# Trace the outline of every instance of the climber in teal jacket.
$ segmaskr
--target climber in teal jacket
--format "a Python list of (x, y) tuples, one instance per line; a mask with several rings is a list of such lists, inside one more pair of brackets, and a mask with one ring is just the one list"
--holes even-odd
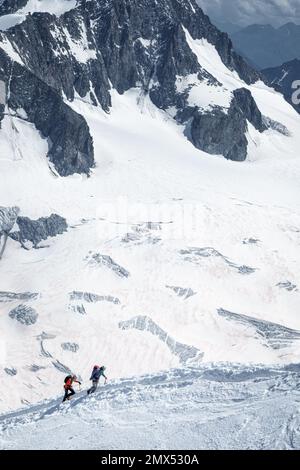
[(105, 380), (105, 384), (106, 384), (108, 379), (107, 378), (104, 373), (105, 369), (106, 370), (105, 366), (100, 367), (100, 366), (95, 365), (92, 372), (90, 379), (91, 381), (92, 379), (92, 386), (91, 388), (87, 390), (87, 394), (94, 393), (96, 390), (98, 386), (101, 376), (103, 376)]

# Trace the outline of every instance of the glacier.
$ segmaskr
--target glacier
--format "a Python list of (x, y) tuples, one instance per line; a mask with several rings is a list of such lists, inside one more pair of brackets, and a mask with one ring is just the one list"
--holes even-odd
[[(219, 309), (280, 325), (294, 331), (300, 331), (299, 314), (299, 291), (283, 289), (279, 285), (299, 285), (300, 274), (297, 259), (300, 228), (299, 205), (299, 157), (293, 154), (293, 146), (298, 134), (291, 138), (291, 147), (286, 146), (284, 161), (272, 134), (256, 141), (248, 161), (241, 164), (199, 153), (185, 138), (176, 124), (165, 114), (146, 101), (139, 105), (138, 89), (122, 95), (114, 94), (112, 112), (108, 115), (78, 97), (71, 105), (85, 115), (94, 138), (98, 164), (90, 178), (80, 174), (62, 179), (49, 171), (44, 143), (31, 125), (12, 117), (16, 130), (13, 148), (6, 139), (6, 153), (1, 153), (0, 164), (7, 177), (0, 182), (1, 204), (22, 206), (22, 213), (34, 220), (54, 212), (68, 220), (68, 232), (46, 240), (40, 249), (26, 250), (9, 238), (1, 266), (1, 291), (6, 293), (1, 304), (1, 364), (18, 372), (13, 378), (0, 369), (1, 379), (6, 386), (0, 399), (0, 406), (3, 411), (56, 394), (60, 390), (63, 376), (54, 365), (58, 362), (86, 378), (92, 362), (104, 361), (111, 377), (152, 373), (179, 366), (179, 360), (159, 338), (144, 331), (119, 329), (119, 324), (137, 316), (147, 316), (177, 342), (196, 348), (204, 354), (202, 361), (237, 361), (246, 363), (290, 363), (298, 361), (300, 348), (298, 339), (289, 341), (284, 349), (274, 349), (249, 324), (224, 318), (217, 313)], [(21, 304), (33, 308), (39, 315), (37, 323), (27, 326), (13, 322), (8, 314)], [(296, 131), (299, 117), (275, 91), (264, 92), (288, 110), (285, 124)], [(183, 286), (197, 294), (183, 301), (165, 286)], [(121, 277), (106, 263), (96, 263), (97, 253), (129, 273), (129, 277)], [(90, 302), (89, 294), (103, 298), (116, 298), (119, 302)], [(80, 346), (77, 352), (62, 349), (61, 343), (75, 343)], [(250, 266), (254, 271), (246, 275), (239, 268)], [(70, 299), (71, 292), (82, 292), (82, 297)], [(128, 240), (128, 232), (137, 235), (139, 240)], [(23, 153), (21, 158), (14, 158), (17, 148)], [(256, 243), (243, 243), (249, 239), (260, 240)], [(44, 331), (45, 336), (42, 342), (38, 339)], [(32, 365), (39, 366), (33, 373)]]
[[(193, 37), (194, 25), (188, 21), (188, 11), (196, 2), (183, 1), (187, 6), (178, 37), (190, 55), (192, 66), (201, 69), (203, 76), (181, 70), (174, 78), (174, 96), (168, 96), (161, 107), (154, 103), (150, 91), (157, 92), (157, 82), (151, 79), (147, 90), (138, 80), (124, 88), (120, 69), (117, 77), (109, 76), (93, 36), (97, 30), (96, 13), (90, 30), (83, 28), (81, 2), (56, 2), (72, 9), (53, 11), (57, 18), (40, 10), (0, 34), (0, 54), (9, 69), (24, 73), (23, 83), (16, 74), (12, 102), (10, 83), (0, 80), (0, 208), (5, 214), (12, 208), (19, 212), (8, 228), (0, 226), (0, 234), (8, 238), (0, 264), (0, 380), (4, 387), (0, 397), (0, 448), (181, 448), (220, 448), (299, 449), (300, 251), (300, 117), (281, 94), (266, 85), (254, 72), (247, 81), (247, 68), (238, 71), (206, 37)], [(225, 159), (222, 153), (210, 154), (196, 148), (190, 134), (190, 119), (175, 120), (181, 106), (196, 107), (208, 116), (217, 108), (226, 121), (233, 94), (239, 90), (251, 97), (264, 132), (244, 117), (247, 155), (244, 163)], [(64, 375), (72, 372), (82, 379), (84, 389), (93, 363), (106, 364), (109, 384), (88, 400), (83, 390), (70, 404), (60, 405)], [(63, 74), (55, 81), (57, 70), (50, 75), (43, 48), (26, 55), (21, 48), (20, 36), (27, 45), (27, 31), (39, 31), (40, 22), (50, 28), (56, 67), (68, 64), (68, 82)], [(143, 47), (137, 70), (143, 78), (142, 64), (154, 45), (148, 38), (134, 38), (135, 48)], [(79, 128), (89, 140), (89, 160), (74, 144)], [(26, 100), (32, 89), (43, 96), (39, 106), (31, 101), (18, 101), (24, 85)], [(34, 236), (18, 237), (23, 220)], [(32, 69), (37, 62), (35, 53), (44, 66), (42, 78)], [(59, 135), (56, 158), (51, 161), (52, 141)], [(79, 15), (80, 26), (71, 37), (73, 16)], [(63, 146), (71, 150), (66, 161), (59, 157)], [(64, 437), (70, 422), (76, 423), (68, 441)], [(113, 43), (113, 58), (117, 64), (120, 45)], [(51, 117), (39, 128), (36, 115)], [(45, 97), (54, 97), (57, 107), (51, 108)], [(101, 65), (106, 73), (101, 76), (92, 68)], [(63, 224), (50, 231), (49, 220)], [(178, 0), (166, 0), (165, 5), (180, 5)], [(94, 89), (102, 76), (104, 88)], [(48, 9), (46, 1), (33, 3)]]

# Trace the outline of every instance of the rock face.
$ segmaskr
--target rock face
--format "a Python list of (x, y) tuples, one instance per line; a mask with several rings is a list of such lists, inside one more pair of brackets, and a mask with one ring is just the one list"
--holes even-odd
[(195, 112), (191, 126), (191, 135), (192, 141), (196, 147), (210, 154), (223, 154), (225, 158), (236, 161), (244, 161), (247, 156), (247, 152), (248, 142), (246, 136), (248, 120), (260, 133), (267, 129), (262, 116), (249, 90), (243, 88), (233, 91), (233, 97), (228, 113), (220, 108), (216, 108), (210, 113), (206, 112), (204, 113), (199, 110)]
[(130, 275), (129, 271), (128, 271), (113, 260), (110, 256), (97, 253), (92, 255), (89, 259), (88, 263), (92, 266), (103, 266), (109, 269), (115, 273), (118, 277), (124, 278), (128, 278)]
[(75, 313), (79, 313), (81, 315), (86, 315), (86, 311), (84, 305), (80, 304), (82, 305), (71, 305), (70, 304), (69, 309)]
[(25, 6), (28, 2), (28, 0), (3, 0), (1, 1), (0, 2), (0, 15), (2, 15), (16, 12), (19, 9)]
[(62, 343), (61, 346), (63, 350), (68, 351), (75, 353), (79, 350), (79, 345), (77, 343), (73, 343), (65, 342), (67, 343)]
[[(295, 92), (299, 100), (300, 92), (296, 92), (296, 88), (292, 85), (299, 82), (300, 78), (300, 58), (285, 63), (280, 66), (266, 69), (263, 70), (262, 73), (266, 78), (269, 84), (273, 87), (278, 91), (283, 94), (286, 100), (295, 108), (298, 113), (300, 113), (300, 103), (296, 104), (293, 99), (293, 95)], [(299, 89), (299, 85), (297, 85), (298, 91)], [(300, 34), (300, 26), (299, 29)]]
[(291, 281), (285, 281), (277, 284), (277, 287), (287, 290), (289, 292), (298, 291), (297, 285), (293, 284)]
[(61, 363), (60, 361), (56, 360), (57, 361), (53, 361), (52, 364), (56, 369), (63, 373), (67, 375), (73, 375), (71, 369), (67, 366)]
[(4, 370), (8, 375), (13, 376), (17, 375), (17, 370), (14, 368), (4, 368)]
[(61, 96), (53, 89), (26, 68), (18, 63), (11, 60), (0, 48), (0, 80), (9, 85), (9, 95), (6, 103), (13, 112), (21, 109), (25, 111), (28, 121), (34, 123), (36, 128), (41, 132), (42, 136), (49, 140), (48, 158), (54, 165), (58, 173), (62, 176), (67, 176), (74, 173), (84, 173), (89, 174), (90, 168), (94, 165), (93, 144), (86, 121), (63, 102)]
[(218, 258), (222, 260), (231, 268), (235, 270), (240, 274), (247, 275), (255, 273), (256, 269), (245, 265), (240, 265), (234, 262), (224, 255), (218, 251), (211, 247), (200, 248), (194, 247), (189, 248), (180, 250), (180, 255), (184, 256), (184, 260), (188, 262), (196, 263), (197, 264), (201, 262), (201, 258)]
[(17, 207), (1, 207), (0, 205), (0, 235), (5, 233), (9, 233), (12, 229), (14, 225), (16, 222), (20, 209)]
[(185, 300), (196, 295), (196, 291), (195, 293), (191, 288), (184, 288), (176, 286), (168, 286), (168, 285), (165, 287), (173, 291), (174, 291), (177, 296), (184, 299)]
[(9, 314), (10, 318), (14, 319), (21, 323), (21, 324), (29, 326), (35, 324), (37, 321), (38, 317), (38, 313), (32, 308), (25, 305), (19, 305), (19, 306), (12, 310)]
[(109, 295), (105, 295), (105, 296), (87, 292), (73, 291), (70, 295), (70, 300), (73, 301), (81, 300), (87, 302), (87, 303), (108, 302), (118, 305), (120, 304), (120, 300), (117, 298)]
[[(251, 68), (234, 50), (227, 34), (221, 32), (213, 25), (194, 0), (105, 0), (78, 0), (77, 6), (59, 17), (45, 13), (35, 13), (27, 16), (25, 21), (0, 34), (0, 80), (7, 86), (6, 103), (11, 110), (24, 109), (28, 118), (49, 142), (48, 157), (60, 175), (67, 176), (73, 173), (89, 173), (94, 164), (93, 142), (85, 119), (72, 110), (66, 103), (73, 100), (76, 95), (109, 113), (111, 105), (111, 87), (121, 94), (134, 87), (139, 87), (142, 95), (147, 95), (158, 108), (166, 110), (170, 107), (176, 109), (174, 119), (192, 129), (188, 135), (195, 146), (210, 153), (222, 154), (227, 158), (240, 161), (246, 158), (247, 144), (245, 133), (247, 129), (247, 120), (250, 116), (260, 132), (264, 131), (257, 107), (249, 92), (245, 90), (234, 93), (229, 112), (217, 108), (207, 113), (188, 102), (187, 91), (179, 92), (176, 85), (178, 77), (188, 77), (193, 73), (199, 82), (208, 81), (211, 85), (223, 86), (201, 66), (189, 43), (188, 36), (193, 41), (203, 39), (214, 45), (225, 65), (232, 71), (236, 71), (248, 85), (261, 78), (260, 74)], [(1, 7), (4, 12), (15, 11), (21, 2), (5, 3)], [(14, 52), (11, 59), (1, 48), (1, 42)], [(0, 109), (0, 120), (4, 104)]]
[(255, 330), (258, 337), (260, 339), (265, 343), (265, 345), (275, 350), (285, 348), (291, 346), (293, 342), (300, 340), (300, 331), (294, 330), (278, 324), (258, 319), (244, 315), (231, 312), (221, 308), (218, 310), (218, 314), (223, 317), (230, 321), (234, 321), (238, 323), (243, 324), (246, 326), (251, 326)]
[(1, 128), (1, 122), (4, 116), (5, 105), (6, 101), (6, 85), (4, 81), (2, 80), (0, 80), (0, 130)]
[(38, 298), (39, 294), (35, 293), (26, 292), (22, 293), (16, 293), (10, 292), (0, 291), (0, 303), (8, 302), (12, 302), (18, 300), (24, 301), (35, 300)]
[(33, 365), (29, 366), (29, 369), (30, 371), (35, 373), (46, 368), (45, 366), (40, 366), (35, 364), (31, 364)]
[(19, 231), (12, 233), (11, 237), (16, 240), (23, 244), (29, 241), (32, 243), (34, 248), (37, 248), (39, 243), (43, 240), (45, 240), (50, 237), (54, 237), (59, 234), (66, 232), (68, 227), (65, 219), (56, 214), (53, 214), (49, 217), (43, 217), (36, 220), (32, 220), (27, 217), (17, 217), (17, 224), (19, 228)]
[(167, 332), (165, 331), (150, 318), (146, 316), (137, 316), (127, 321), (119, 322), (119, 328), (123, 330), (136, 329), (142, 331), (146, 331), (159, 338), (163, 342), (164, 342), (169, 349), (173, 354), (177, 356), (181, 364), (186, 364), (195, 361), (201, 361), (204, 355), (200, 350), (192, 346), (183, 344), (176, 341), (176, 340), (169, 336)]
[(259, 239), (253, 238), (252, 237), (244, 239), (242, 243), (245, 245), (257, 245), (260, 241)]
[[(0, 207), (0, 260), (1, 260), (5, 251), (7, 241), (8, 237), (16, 222), (16, 220), (20, 210), (18, 207), (7, 207), (9, 208), (4, 207)], [(3, 238), (3, 243), (2, 240), (2, 236)]]
[(243, 88), (234, 91), (233, 94), (234, 96), (233, 103), (236, 113), (240, 110), (244, 118), (247, 120), (261, 133), (267, 130), (267, 126), (264, 120), (262, 115), (257, 106), (255, 101), (252, 96), (250, 90)]

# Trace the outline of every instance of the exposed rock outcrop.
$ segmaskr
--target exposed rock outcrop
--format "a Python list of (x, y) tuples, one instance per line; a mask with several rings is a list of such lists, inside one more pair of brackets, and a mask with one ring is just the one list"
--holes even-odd
[(39, 294), (35, 293), (26, 292), (22, 293), (16, 293), (10, 292), (0, 291), (0, 303), (10, 302), (17, 301), (23, 301), (36, 300), (39, 296)]
[(221, 308), (218, 310), (218, 314), (224, 317), (228, 320), (234, 321), (242, 324), (246, 326), (251, 326), (255, 331), (257, 335), (257, 338), (264, 342), (266, 346), (270, 347), (275, 350), (285, 348), (291, 346), (294, 341), (300, 341), (300, 331), (294, 330), (281, 325), (275, 323), (262, 320), (252, 317), (241, 314), (234, 313)]
[(223, 260), (229, 267), (234, 269), (240, 274), (246, 275), (254, 273), (257, 269), (244, 265), (240, 265), (234, 262), (215, 249), (210, 247), (200, 248), (194, 247), (190, 247), (192, 248), (188, 248), (180, 250), (180, 254), (184, 256), (185, 261), (197, 263), (201, 262), (201, 258), (219, 258)]
[(92, 266), (102, 266), (106, 267), (112, 271), (119, 277), (124, 278), (128, 278), (130, 275), (129, 271), (128, 271), (113, 260), (110, 256), (97, 253), (96, 253), (91, 256), (87, 257), (88, 263)]
[(167, 284), (166, 288), (170, 289), (175, 292), (175, 294), (179, 297), (183, 298), (185, 300), (197, 294), (195, 292), (190, 288), (185, 288), (174, 286), (168, 286)]
[(242, 88), (233, 92), (233, 98), (228, 112), (218, 107), (209, 112), (198, 110), (194, 113), (191, 124), (190, 131), (192, 141), (196, 147), (210, 154), (222, 154), (225, 158), (236, 161), (244, 161), (247, 156), (248, 140), (247, 142), (246, 134), (248, 127), (247, 120), (260, 132), (266, 131), (267, 127), (259, 110), (249, 90)]
[(28, 0), (3, 0), (1, 1), (0, 2), (0, 15), (2, 15), (16, 12), (16, 11), (25, 6), (28, 2)]
[(6, 368), (8, 367), (4, 368), (4, 370), (8, 375), (13, 376), (17, 375), (17, 369), (13, 368)]
[(86, 311), (84, 305), (74, 304), (76, 305), (69, 305), (69, 309), (75, 313), (79, 313), (81, 315), (86, 315)]
[(88, 303), (92, 303), (103, 302), (103, 301), (108, 302), (115, 304), (120, 304), (120, 300), (118, 298), (111, 296), (107, 295), (105, 296), (91, 293), (87, 292), (73, 291), (70, 295), (70, 299), (71, 301), (75, 301), (79, 300), (84, 301)]
[(126, 321), (120, 322), (118, 327), (124, 330), (132, 329), (136, 329), (142, 331), (146, 331), (156, 336), (163, 342), (164, 342), (171, 352), (178, 357), (181, 364), (185, 364), (191, 361), (198, 361), (202, 360), (204, 354), (199, 350), (193, 346), (187, 345), (180, 343), (175, 340), (165, 331), (160, 327), (150, 318), (146, 316), (138, 316)]
[(21, 64), (10, 59), (0, 47), (0, 80), (6, 83), (8, 88), (7, 105), (13, 112), (21, 108), (25, 111), (28, 121), (34, 124), (41, 133), (43, 137), (48, 139), (49, 145), (48, 158), (54, 165), (58, 173), (62, 176), (67, 176), (74, 173), (82, 173), (89, 174), (91, 168), (94, 164), (93, 142), (86, 122), (82, 116), (78, 114), (65, 104), (61, 96), (52, 88)]
[(294, 284), (290, 281), (285, 281), (278, 283), (276, 286), (282, 289), (284, 289), (288, 291), (288, 292), (297, 291), (298, 291), (297, 285)]
[(53, 214), (48, 217), (43, 217), (36, 220), (32, 220), (27, 217), (18, 217), (16, 222), (19, 228), (18, 232), (13, 232), (10, 236), (15, 240), (20, 242), (24, 247), (26, 242), (31, 242), (34, 248), (38, 248), (39, 243), (43, 240), (45, 240), (50, 237), (54, 237), (67, 231), (68, 226), (66, 220), (57, 214)]
[(77, 343), (73, 343), (67, 342), (66, 343), (62, 343), (61, 346), (63, 350), (68, 351), (75, 353), (79, 350), (79, 345)]
[[(16, 222), (20, 209), (17, 207), (0, 207), (0, 261), (2, 258), (5, 250), (8, 237)], [(3, 237), (3, 242), (1, 241)]]
[(1, 207), (0, 205), (0, 235), (5, 234), (3, 233), (8, 233), (12, 230), (14, 225), (15, 225), (20, 209), (17, 207)]
[[(298, 99), (292, 99), (295, 93), (295, 98), (299, 98), (299, 90), (297, 93), (297, 89), (299, 88), (298, 82), (300, 77), (300, 58), (298, 57), (277, 67), (262, 70), (262, 73), (266, 78), (269, 84), (278, 91), (283, 94), (286, 100), (295, 108), (298, 113), (300, 113), (300, 104)], [(294, 84), (298, 87), (296, 89)]]
[(4, 117), (4, 113), (6, 100), (6, 85), (4, 81), (2, 80), (0, 80), (0, 130), (1, 128), (1, 122)]
[(17, 320), (21, 324), (29, 326), (34, 324), (36, 323), (38, 318), (38, 314), (35, 309), (32, 308), (28, 306), (24, 305), (21, 304), (10, 312), (9, 314), (10, 318)]

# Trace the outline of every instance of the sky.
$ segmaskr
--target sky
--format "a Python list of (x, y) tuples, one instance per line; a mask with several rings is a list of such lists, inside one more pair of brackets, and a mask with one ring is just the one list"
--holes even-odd
[(300, 25), (300, 0), (197, 0), (199, 4), (211, 18), (221, 22), (228, 22), (244, 26), (255, 23), (271, 24), (275, 26), (279, 26), (290, 21)]

